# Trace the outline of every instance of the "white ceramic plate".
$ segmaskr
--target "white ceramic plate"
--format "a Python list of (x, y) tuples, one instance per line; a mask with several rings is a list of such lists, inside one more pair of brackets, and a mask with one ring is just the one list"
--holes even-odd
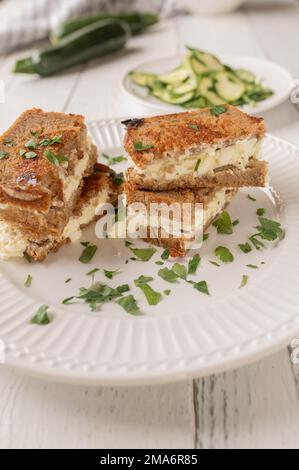
[[(250, 189), (240, 192), (229, 207), (231, 218), (240, 220), (232, 235), (217, 235), (214, 226), (209, 229), (210, 236), (201, 249), (202, 263), (193, 280), (207, 280), (211, 295), (206, 297), (183, 280), (176, 285), (168, 284), (157, 276), (159, 267), (153, 262), (160, 257), (162, 250), (158, 249), (152, 261), (123, 263), (131, 255), (123, 240), (96, 240), (93, 226), (84, 232), (84, 240), (96, 241), (99, 250), (90, 265), (83, 265), (78, 260), (82, 247), (79, 243), (69, 244), (40, 264), (30, 264), (23, 260), (1, 263), (0, 286), (0, 337), (6, 344), (6, 362), (32, 374), (57, 380), (85, 384), (140, 384), (173, 381), (229, 369), (259, 358), (285, 345), (299, 333), (299, 261), (298, 256), (299, 214), (299, 151), (289, 143), (267, 136), (264, 147), (264, 156), (270, 163), (271, 190)], [(138, 317), (131, 316), (114, 303), (106, 304), (99, 313), (90, 314), (87, 305), (62, 305), (61, 300), (77, 293), (80, 286), (88, 286), (91, 280), (84, 274), (95, 267), (122, 271), (110, 282), (100, 271), (95, 277), (114, 286), (128, 282), (145, 315)], [(286, 237), (278, 246), (260, 252), (254, 251), (246, 255), (238, 250), (237, 244), (245, 241), (257, 223), (256, 210), (259, 206), (266, 208), (268, 218), (278, 218), (286, 229)], [(91, 124), (90, 129), (96, 143), (102, 151), (115, 155), (122, 151), (123, 130), (119, 120), (109, 120)], [(172, 289), (171, 295), (154, 307), (148, 306), (142, 294), (133, 282), (140, 274), (152, 275), (155, 279), (151, 286), (157, 290)], [(235, 259), (233, 263), (216, 267), (208, 262), (214, 259), (213, 252), (217, 245), (225, 245), (234, 252)], [(49, 304), (53, 322), (46, 326), (33, 325), (28, 322), (41, 304)], [(250, 275), (248, 285), (239, 290), (242, 274)], [(34, 277), (30, 288), (24, 287), (24, 280), (29, 272)], [(246, 268), (249, 263), (259, 265), (258, 269)], [(256, 202), (247, 199), (248, 192), (255, 198)], [(65, 280), (70, 277), (72, 281), (65, 285)]]
[[(229, 54), (220, 55), (221, 61), (235, 68), (243, 68), (252, 71), (258, 79), (262, 80), (265, 86), (270, 88), (275, 92), (272, 96), (262, 102), (257, 103), (255, 107), (249, 106), (243, 106), (242, 110), (254, 114), (262, 113), (280, 104), (289, 98), (291, 92), (294, 87), (294, 80), (288, 71), (284, 68), (272, 62), (266, 60), (248, 56)], [(168, 112), (182, 111), (182, 107), (165, 103), (150, 95), (147, 88), (138, 86), (132, 82), (128, 72), (123, 79), (122, 84), (123, 89), (126, 94), (143, 104), (158, 109), (170, 110)], [(164, 58), (138, 65), (133, 69), (146, 72), (150, 72), (159, 74), (167, 72), (176, 68), (181, 62), (181, 56)]]

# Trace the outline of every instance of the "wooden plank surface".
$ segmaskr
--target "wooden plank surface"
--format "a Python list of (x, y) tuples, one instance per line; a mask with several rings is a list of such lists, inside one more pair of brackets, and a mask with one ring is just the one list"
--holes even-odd
[[(288, 349), (242, 369), (208, 378), (170, 385), (129, 389), (123, 388), (92, 388), (53, 384), (26, 377), (22, 374), (0, 367), (0, 448), (60, 447), (107, 448), (154, 447), (182, 448), (195, 446), (201, 448), (258, 447), (299, 447), (298, 425), (299, 403), (299, 366), (291, 365)], [(35, 106), (50, 110), (61, 110), (83, 113), (88, 120), (142, 113), (145, 109), (123, 95), (120, 88), (120, 80), (125, 72), (142, 62), (158, 57), (172, 55), (183, 48), (183, 44), (193, 44), (217, 52), (233, 52), (270, 58), (288, 67), (293, 74), (299, 77), (299, 64), (297, 57), (299, 11), (296, 7), (270, 10), (246, 8), (237, 13), (211, 19), (203, 17), (188, 17), (165, 22), (144, 35), (133, 39), (128, 52), (119, 54), (116, 60), (107, 60), (49, 79), (12, 76), (10, 71), (15, 59), (22, 54), (15, 53), (7, 58), (0, 59), (0, 76), (7, 84), (6, 104), (0, 106), (1, 117), (0, 131), (4, 130), (24, 108)], [(299, 145), (298, 110), (290, 103), (286, 103), (266, 114), (269, 130)]]

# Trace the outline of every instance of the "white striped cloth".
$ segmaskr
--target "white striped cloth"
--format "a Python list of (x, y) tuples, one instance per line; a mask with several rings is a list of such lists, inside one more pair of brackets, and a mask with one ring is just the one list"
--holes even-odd
[(4, 0), (0, 5), (0, 54), (3, 54), (19, 47), (25, 46), (35, 41), (40, 40), (48, 36), (50, 31), (58, 25), (62, 21), (82, 14), (86, 14), (98, 12), (108, 13), (126, 11), (148, 11), (158, 13), (162, 17), (171, 16), (176, 10), (176, 0), (64, 0)]

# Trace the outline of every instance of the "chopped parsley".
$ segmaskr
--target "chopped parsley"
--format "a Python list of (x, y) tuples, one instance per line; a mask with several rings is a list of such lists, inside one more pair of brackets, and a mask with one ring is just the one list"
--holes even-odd
[(240, 222), (240, 220), (239, 219), (235, 219), (232, 223), (233, 226), (237, 226)]
[(207, 282), (204, 280), (193, 284), (193, 287), (200, 292), (207, 295), (211, 295), (209, 293)]
[(249, 200), (254, 201), (252, 202), (256, 202), (256, 199), (249, 194), (247, 196)]
[(159, 261), (159, 260), (155, 262), (156, 265), (160, 265), (160, 266), (164, 265), (164, 262), (163, 261)]
[(247, 275), (243, 275), (242, 278), (241, 284), (240, 284), (239, 288), (241, 288), (245, 286), (248, 282), (249, 277)]
[(201, 161), (201, 159), (198, 159), (195, 166), (194, 170), (196, 173), (200, 165)]
[[(80, 262), (85, 264), (89, 263), (95, 254), (97, 250), (97, 246), (95, 245), (91, 245), (88, 241), (86, 246), (85, 244), (85, 247), (79, 259)], [(83, 242), (80, 243), (83, 244)]]
[(40, 135), (41, 131), (36, 131), (30, 130), (30, 134), (34, 137), (38, 138)]
[(188, 127), (192, 129), (193, 130), (198, 131), (199, 129), (198, 125), (194, 123), (188, 123)]
[(67, 278), (65, 281), (65, 283), (69, 283), (72, 279), (73, 278)]
[(0, 160), (7, 158), (9, 155), (9, 153), (4, 151), (0, 151)]
[(264, 208), (259, 208), (256, 210), (256, 214), (259, 216), (264, 216), (266, 211)]
[(219, 257), (221, 261), (225, 263), (231, 262), (235, 259), (234, 258), (232, 254), (228, 248), (223, 246), (218, 246), (215, 250), (215, 255)]
[(52, 138), (49, 138), (47, 137), (43, 139), (39, 142), (39, 145), (44, 146), (49, 146), (57, 144), (62, 144), (62, 137), (61, 135), (57, 135)]
[(33, 258), (25, 252), (23, 254), (24, 259), (29, 263), (32, 263), (33, 262)]
[(166, 268), (163, 268), (158, 271), (158, 275), (164, 280), (168, 282), (173, 283), (177, 281), (178, 277), (178, 275), (172, 270), (165, 267)]
[(65, 298), (62, 302), (62, 304), (68, 304), (76, 297), (72, 296), (71, 297)]
[(199, 254), (196, 254), (189, 260), (188, 265), (188, 274), (195, 274), (199, 265), (201, 259)]
[(238, 246), (242, 252), (246, 253), (246, 254), (252, 251), (252, 249), (249, 243), (247, 242), (243, 244), (238, 244)]
[(44, 325), (49, 324), (51, 320), (50, 319), (48, 315), (48, 311), (49, 307), (48, 305), (42, 305), (37, 311), (35, 315), (32, 317), (31, 322), (33, 324)]
[(247, 264), (246, 267), (254, 269), (258, 269), (258, 266), (253, 264)]
[(97, 268), (95, 268), (85, 274), (87, 276), (92, 276), (97, 272), (100, 270)]
[(171, 292), (171, 289), (166, 289), (162, 292), (167, 296), (169, 296)]
[(30, 287), (32, 282), (32, 276), (29, 274), (28, 274), (24, 282), (24, 286), (26, 287)]
[(135, 285), (141, 289), (145, 296), (147, 300), (149, 305), (156, 305), (161, 301), (162, 297), (161, 293), (155, 291), (149, 286), (148, 282), (150, 282), (154, 279), (152, 277), (146, 276), (141, 275), (138, 279), (134, 280)]
[(28, 151), (30, 152), (26, 152), (23, 156), (27, 159), (33, 159), (37, 157), (37, 153), (36, 153), (32, 151)]
[(31, 149), (36, 149), (37, 145), (36, 141), (35, 141), (32, 139), (30, 140), (25, 143), (25, 147)]
[(68, 158), (64, 156), (56, 154), (53, 152), (49, 150), (44, 151), (44, 155), (50, 162), (56, 166), (59, 166), (60, 164), (68, 161)]
[(129, 248), (138, 259), (138, 260), (143, 261), (149, 261), (156, 252), (157, 250), (154, 248), (135, 248), (129, 247)]
[(25, 155), (27, 151), (25, 150), (27, 149), (19, 149), (19, 154), (21, 157)]
[(108, 165), (114, 165), (126, 160), (126, 157), (124, 155), (114, 156), (116, 157), (111, 157), (108, 155), (104, 153), (102, 154), (103, 158), (104, 158), (108, 160)]
[(5, 138), (3, 142), (5, 146), (6, 145), (8, 147), (12, 147), (14, 144), (11, 138)]
[(154, 145), (150, 143), (144, 143), (141, 141), (135, 141), (133, 145), (134, 145), (134, 149), (137, 151), (143, 151), (148, 150), (154, 147)]
[(208, 240), (209, 236), (209, 234), (207, 233), (205, 234), (203, 234), (203, 241), (204, 241)]
[(218, 116), (226, 112), (227, 112), (227, 108), (225, 106), (221, 105), (218, 105), (211, 108), (210, 109), (210, 114), (217, 117)]
[(181, 264), (177, 263), (174, 263), (173, 267), (172, 265), (172, 271), (180, 278), (186, 280), (187, 276), (187, 270), (185, 266)]
[(110, 172), (110, 176), (114, 182), (117, 186), (121, 186), (124, 180), (124, 176), (123, 172), (117, 173), (115, 171), (111, 170)]
[(104, 272), (105, 276), (109, 279), (112, 279), (115, 275), (119, 273), (119, 269), (114, 271), (105, 270), (104, 268)]
[(161, 259), (166, 260), (169, 258), (170, 254), (170, 251), (168, 246), (163, 252), (161, 256)]
[(224, 210), (219, 216), (213, 223), (213, 226), (215, 226), (218, 234), (232, 234), (233, 232), (233, 228), (230, 216), (228, 212)]
[(125, 242), (125, 246), (128, 247), (134, 244), (131, 242), (126, 240)]
[(128, 313), (134, 315), (138, 315), (141, 313), (137, 303), (133, 295), (127, 295), (129, 296), (122, 297), (116, 302)]

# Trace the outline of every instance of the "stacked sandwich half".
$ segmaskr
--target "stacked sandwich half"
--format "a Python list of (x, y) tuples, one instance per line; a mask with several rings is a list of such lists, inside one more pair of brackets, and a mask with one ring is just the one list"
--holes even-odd
[(91, 142), (82, 116), (44, 111), (37, 109), (32, 109), (23, 113), (17, 120), (0, 138), (0, 258), (6, 258), (27, 255), (36, 260), (43, 260), (49, 252), (55, 250), (66, 242), (80, 237), (82, 227), (90, 223), (96, 217), (96, 208), (100, 203), (113, 202), (116, 197), (117, 190), (110, 176), (109, 169), (97, 164), (97, 149)]
[[(193, 111), (141, 119), (134, 119), (124, 122), (127, 129), (125, 140), (125, 148), (129, 157), (129, 166), (125, 191), (129, 212), (132, 204), (140, 203), (148, 209), (146, 216), (138, 220), (146, 226), (147, 232), (143, 238), (157, 245), (168, 247), (172, 256), (184, 256), (190, 243), (190, 239), (195, 237), (199, 227), (192, 225), (192, 230), (182, 224), (182, 220), (175, 220), (175, 216), (170, 215), (171, 223), (166, 224), (162, 217), (153, 217), (150, 205), (162, 204), (168, 206), (175, 203), (182, 207), (187, 203), (192, 213), (192, 222), (196, 213), (195, 206), (202, 205), (201, 232), (207, 228), (217, 215), (221, 213), (240, 187), (249, 186), (265, 186), (267, 174), (267, 163), (260, 158), (262, 140), (265, 133), (264, 119), (247, 115), (234, 107), (227, 105)], [(176, 230), (177, 222), (180, 222), (180, 229)], [(168, 232), (169, 225), (172, 230)]]

